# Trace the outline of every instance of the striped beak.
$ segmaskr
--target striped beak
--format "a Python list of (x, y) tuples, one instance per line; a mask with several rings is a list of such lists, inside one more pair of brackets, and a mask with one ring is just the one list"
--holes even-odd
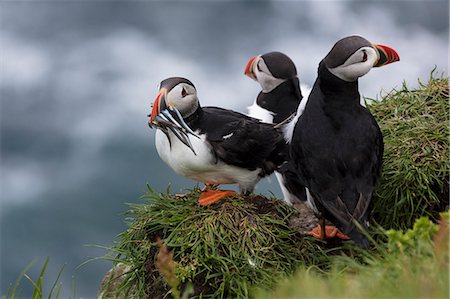
[(247, 63), (244, 74), (251, 78), (251, 79), (256, 80), (257, 80), (256, 75), (254, 69), (255, 71), (256, 64), (260, 55), (259, 55), (250, 59)]
[(155, 119), (163, 110), (167, 109), (166, 100), (165, 102), (167, 91), (164, 87), (160, 91), (153, 104), (152, 109), (150, 116), (149, 123), (150, 127), (152, 125)]
[(395, 50), (390, 47), (383, 45), (378, 44), (374, 44), (373, 46), (375, 50), (376, 50), (378, 54), (378, 58), (376, 62), (374, 63), (374, 67), (380, 67), (400, 60), (400, 58), (398, 54)]

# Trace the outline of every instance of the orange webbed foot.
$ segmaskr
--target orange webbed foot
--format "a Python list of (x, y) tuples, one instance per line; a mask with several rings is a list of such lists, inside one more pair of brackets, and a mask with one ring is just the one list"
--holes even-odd
[(199, 205), (204, 206), (206, 206), (214, 203), (225, 197), (229, 196), (233, 196), (237, 193), (231, 190), (207, 190), (202, 192), (200, 196), (198, 201)]
[(320, 239), (324, 239), (336, 237), (345, 240), (350, 240), (350, 238), (339, 230), (339, 229), (334, 226), (325, 225), (325, 236), (322, 236), (322, 227), (319, 225), (307, 233), (316, 238)]

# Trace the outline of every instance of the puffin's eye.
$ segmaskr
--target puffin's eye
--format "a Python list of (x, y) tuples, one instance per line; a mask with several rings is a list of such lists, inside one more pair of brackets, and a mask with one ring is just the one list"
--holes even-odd
[(183, 86), (181, 93), (181, 95), (183, 98), (188, 94), (184, 87)]
[(257, 65), (257, 70), (260, 72), (262, 72), (262, 70), (258, 62)]
[(363, 55), (362, 62), (368, 61), (367, 60), (367, 54), (365, 50), (363, 50)]

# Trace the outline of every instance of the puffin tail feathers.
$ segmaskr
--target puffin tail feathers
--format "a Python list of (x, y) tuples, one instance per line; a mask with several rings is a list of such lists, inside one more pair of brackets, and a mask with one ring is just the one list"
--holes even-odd
[(349, 224), (349, 232), (346, 233), (353, 241), (363, 249), (367, 249), (369, 246), (368, 232), (367, 232), (369, 224), (368, 219), (369, 215), (369, 208), (370, 200), (371, 196), (364, 196), (363, 193), (359, 193), (358, 201), (353, 213), (351, 220)]
[[(355, 242), (358, 246), (364, 249), (368, 249), (370, 243), (368, 237), (366, 236), (368, 227), (365, 223), (358, 223), (356, 226), (353, 222), (353, 225), (351, 225), (352, 229), (347, 232), (346, 230), (345, 234), (350, 237), (351, 240)], [(352, 221), (356, 222), (356, 219)], [(365, 231), (363, 233), (361, 229)]]
[(369, 210), (370, 196), (365, 196), (361, 193), (359, 193), (359, 197), (355, 208), (352, 213), (348, 210), (348, 206), (338, 195), (333, 202), (322, 202), (324, 207), (333, 217), (336, 222), (335, 223), (341, 231), (362, 248), (367, 249), (369, 245), (369, 240), (366, 235), (367, 234), (368, 226)]

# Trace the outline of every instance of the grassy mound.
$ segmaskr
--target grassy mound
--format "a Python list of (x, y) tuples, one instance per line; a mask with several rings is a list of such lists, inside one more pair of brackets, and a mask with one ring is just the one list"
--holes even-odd
[(419, 218), (412, 228), (405, 232), (397, 230), (378, 231), (377, 241), (369, 252), (346, 243), (332, 249), (325, 249), (327, 244), (300, 234), (289, 226), (289, 219), (296, 214), (295, 210), (274, 199), (267, 199), (260, 196), (224, 200), (210, 207), (197, 207), (198, 190), (188, 196), (182, 200), (170, 194), (160, 194), (150, 191), (145, 197), (149, 203), (134, 206), (130, 213), (130, 228), (121, 234), (120, 242), (115, 246), (116, 260), (122, 264), (114, 274), (108, 273), (103, 284), (102, 298), (167, 298), (202, 298), (332, 298), (448, 298), (449, 212), (444, 213), (439, 225), (424, 217)]
[[(161, 298), (174, 286), (182, 291), (192, 287), (192, 293), (203, 297), (226, 298), (247, 298), (252, 287), (258, 285), (270, 288), (279, 280), (294, 272), (298, 266), (308, 264), (321, 264), (321, 260), (326, 254), (316, 241), (289, 227), (289, 218), (297, 213), (295, 209), (282, 203), (276, 199), (270, 199), (260, 196), (239, 197), (223, 200), (211, 206), (201, 207), (197, 205), (200, 190), (195, 190), (182, 199), (173, 195), (157, 193), (151, 190), (145, 196), (149, 203), (134, 206), (130, 213), (130, 228), (121, 235), (120, 243), (116, 246), (117, 258), (132, 267), (120, 291), (130, 290), (135, 298)], [(165, 251), (168, 246), (174, 255), (168, 259), (166, 255), (158, 255), (157, 252)], [(176, 266), (166, 266), (174, 261)], [(166, 273), (161, 277), (160, 273)]]
[(405, 229), (411, 227), (416, 219), (424, 215), (436, 220), (440, 212), (445, 210), (448, 206), (449, 190), (449, 169), (448, 165), (449, 153), (449, 85), (448, 78), (435, 78), (432, 72), (428, 83), (419, 83), (420, 87), (416, 89), (409, 89), (405, 82), (400, 90), (394, 90), (385, 96), (382, 101), (369, 103), (368, 108), (377, 120), (383, 133), (385, 148), (382, 176), (374, 195), (373, 217), (382, 227)]

